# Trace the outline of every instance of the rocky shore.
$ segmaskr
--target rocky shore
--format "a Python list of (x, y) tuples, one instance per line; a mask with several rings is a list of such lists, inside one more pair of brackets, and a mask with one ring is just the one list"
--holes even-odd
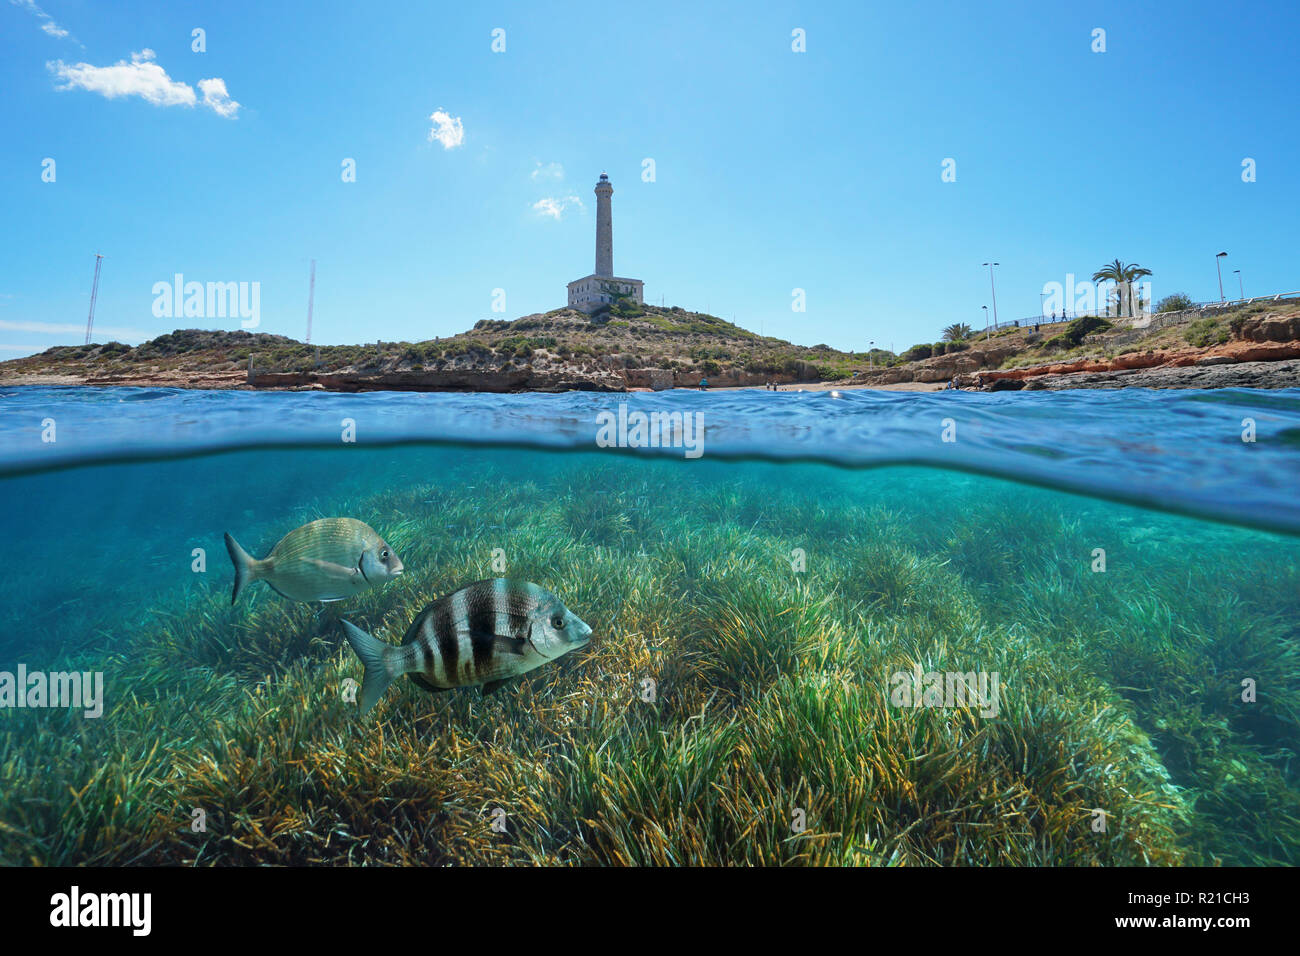
[(852, 383), (878, 387), (904, 382), (954, 382), (959, 389), (989, 391), (1133, 387), (1156, 388), (1300, 388), (1300, 313), (1281, 316), (1267, 315), (1242, 321), (1235, 340), (1204, 347), (1136, 349), (1108, 358), (1086, 358), (1013, 368), (998, 367), (1018, 352), (1013, 347), (975, 347), (924, 361), (856, 376)]
[(714, 317), (672, 309), (648, 309), (640, 319), (595, 321), (564, 309), (508, 322), (482, 321), (464, 335), (433, 342), (313, 347), (282, 336), (182, 329), (134, 348), (116, 344), (53, 348), (35, 356), (0, 363), (0, 385), (61, 385), (337, 391), (623, 392), (696, 387), (705, 376), (714, 389), (761, 387), (772, 381), (784, 387), (932, 390), (953, 384), (967, 390), (998, 391), (1087, 388), (1300, 388), (1300, 309), (1294, 301), (1275, 311), (1218, 318), (1214, 328), (1162, 325), (1154, 332), (1105, 324), (1102, 333), (1076, 338), (1074, 349), (1059, 345), (1066, 323), (1001, 331), (989, 338), (934, 344), (931, 357), (863, 370), (860, 355), (763, 339)]
[(1261, 361), (1224, 364), (1200, 364), (1188, 366), (1163, 366), (1151, 368), (1118, 369), (1057, 374), (1045, 374), (1023, 378), (1001, 378), (979, 388), (985, 391), (1087, 389), (1109, 389), (1129, 387), (1195, 389), (1228, 388), (1300, 388), (1300, 359), (1279, 361)]

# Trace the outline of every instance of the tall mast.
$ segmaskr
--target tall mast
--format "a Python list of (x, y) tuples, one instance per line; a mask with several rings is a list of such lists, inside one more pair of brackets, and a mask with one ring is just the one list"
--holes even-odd
[(309, 297), (307, 317), (307, 330), (305, 344), (310, 344), (311, 336), (313, 304), (314, 300), (314, 292), (315, 270), (316, 261), (312, 259), (311, 264), (309, 291)]
[(94, 315), (97, 298), (97, 290), (101, 269), (101, 263), (103, 255), (97, 253), (92, 287), (85, 341), (86, 346), (91, 343)]

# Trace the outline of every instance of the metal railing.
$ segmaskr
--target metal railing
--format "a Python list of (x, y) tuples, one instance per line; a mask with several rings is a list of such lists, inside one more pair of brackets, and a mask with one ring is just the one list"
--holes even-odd
[(1104, 313), (1092, 311), (1088, 312), (1061, 313), (1054, 316), (1050, 315), (1034, 316), (1011, 320), (1006, 320), (996, 323), (990, 323), (975, 330), (973, 337), (989, 332), (994, 332), (1012, 328), (1032, 328), (1036, 325), (1059, 323), (1086, 316), (1097, 316), (1115, 318)]
[(1278, 303), (1300, 298), (1300, 292), (1291, 292), (1252, 297), (1195, 303), (1184, 309), (1165, 312), (1146, 312), (1130, 317), (1123, 317), (1132, 328), (1147, 328), (1156, 323), (1161, 326), (1174, 324), (1196, 317), (1230, 310), (1256, 304)]
[(1262, 303), (1279, 302), (1300, 298), (1300, 292), (1278, 293), (1251, 297), (1194, 303), (1185, 309), (1162, 313), (1141, 310), (1135, 315), (1118, 316), (1108, 311), (1061, 312), (1053, 317), (1049, 315), (1034, 316), (988, 324), (977, 329), (972, 338), (987, 331), (999, 331), (1010, 328), (1031, 328), (1035, 325), (1050, 324), (1071, 321), (1078, 318), (1095, 316), (1112, 320), (1124, 320), (1132, 322), (1143, 319), (1151, 319), (1157, 316), (1166, 317), (1194, 312), (1200, 314), (1210, 311), (1219, 311)]

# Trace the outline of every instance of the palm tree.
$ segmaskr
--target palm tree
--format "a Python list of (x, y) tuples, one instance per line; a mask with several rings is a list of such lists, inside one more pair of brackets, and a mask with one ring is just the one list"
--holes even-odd
[(972, 334), (972, 330), (970, 326), (964, 323), (955, 323), (950, 325), (942, 330), (942, 340), (955, 342), (963, 340), (967, 338)]
[(1094, 282), (1105, 281), (1115, 281), (1119, 294), (1119, 299), (1117, 307), (1117, 315), (1123, 315), (1125, 301), (1129, 304), (1129, 314), (1132, 315), (1131, 288), (1131, 283), (1138, 278), (1152, 275), (1151, 271), (1136, 264), (1125, 264), (1121, 260), (1116, 259), (1093, 274), (1092, 278)]

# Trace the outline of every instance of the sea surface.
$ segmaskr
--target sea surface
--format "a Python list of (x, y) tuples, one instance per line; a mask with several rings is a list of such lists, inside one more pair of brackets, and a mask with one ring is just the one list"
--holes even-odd
[[(763, 391), (540, 395), (271, 393), (19, 387), (0, 389), (0, 467), (6, 570), (0, 584), (0, 864), (330, 864), (1295, 865), (1300, 848), (1300, 391), (1080, 391), (1011, 394)], [(470, 688), (433, 695), (404, 680), (365, 718), (348, 696), (362, 666), (342, 639), (340, 619), (394, 644), (426, 604), (474, 580), (510, 576), (549, 588), (596, 631), (591, 645), (485, 696)], [(225, 532), (258, 558), (301, 523), (335, 515), (365, 520), (394, 547), (408, 569), (397, 581), (340, 603), (296, 605), (256, 582), (233, 604)], [(102, 711), (6, 703), (4, 679), (23, 672), (102, 674)], [(952, 674), (974, 676), (979, 695), (925, 694)]]

